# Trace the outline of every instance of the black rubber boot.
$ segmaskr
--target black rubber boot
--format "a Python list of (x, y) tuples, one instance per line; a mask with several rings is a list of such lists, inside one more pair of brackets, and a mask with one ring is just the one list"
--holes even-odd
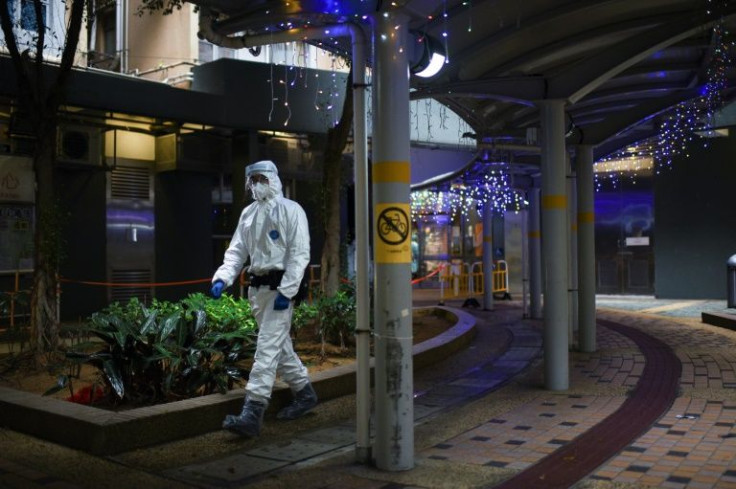
[(240, 416), (227, 415), (222, 425), (223, 429), (227, 430), (233, 433), (249, 438), (257, 437), (260, 433), (264, 415), (267, 405), (266, 403), (261, 402), (250, 399), (246, 399)]
[(286, 420), (295, 419), (302, 416), (315, 407), (318, 401), (317, 395), (312, 386), (311, 383), (309, 383), (298, 392), (290, 404), (282, 409), (277, 414), (277, 419)]

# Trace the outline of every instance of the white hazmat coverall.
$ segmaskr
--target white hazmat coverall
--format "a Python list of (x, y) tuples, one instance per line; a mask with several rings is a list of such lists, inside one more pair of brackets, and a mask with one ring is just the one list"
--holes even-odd
[(270, 161), (262, 161), (247, 167), (247, 177), (257, 173), (268, 177), (268, 184), (247, 185), (257, 200), (243, 210), (231, 242), (225, 254), (223, 263), (215, 273), (212, 282), (222, 280), (228, 288), (239, 275), (246, 261), (250, 256), (249, 274), (260, 276), (276, 270), (283, 270), (284, 274), (276, 290), (271, 290), (269, 286), (249, 287), (248, 296), (252, 311), (259, 328), (254, 362), (246, 388), (246, 398), (268, 404), (277, 373), (295, 394), (309, 383), (308, 373), (294, 350), (290, 336), (290, 328), (293, 310), (293, 302), (284, 310), (274, 310), (274, 303), (279, 293), (290, 299), (295, 296), (310, 259), (310, 238), (306, 214), (299, 204), (283, 196), (281, 183), (275, 165)]

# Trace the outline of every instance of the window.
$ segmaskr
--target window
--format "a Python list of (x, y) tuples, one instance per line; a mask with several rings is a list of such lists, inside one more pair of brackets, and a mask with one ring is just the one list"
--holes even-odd
[(109, 8), (98, 13), (98, 21), (102, 44), (101, 49), (97, 49), (109, 57), (114, 57), (117, 53), (117, 36), (116, 13), (115, 9)]
[[(15, 23), (25, 30), (34, 31), (38, 31), (38, 25), (35, 8), (35, 4), (34, 0), (6, 0), (11, 18), (15, 20)], [(41, 26), (47, 26), (47, 16), (48, 4), (45, 0), (41, 2)]]
[(199, 40), (199, 54), (198, 58), (200, 63), (204, 63), (208, 62), (213, 61), (214, 57), (214, 52), (213, 45), (207, 41)]
[[(35, 6), (33, 0), (20, 0), (21, 8), (20, 24), (22, 29), (33, 31), (37, 31), (39, 26)], [(46, 15), (47, 5), (42, 2), (41, 5), (41, 26), (46, 26)]]

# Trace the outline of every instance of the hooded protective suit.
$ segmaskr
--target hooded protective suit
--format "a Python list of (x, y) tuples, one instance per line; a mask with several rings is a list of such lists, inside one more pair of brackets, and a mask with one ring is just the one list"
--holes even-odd
[[(289, 301), (287, 306), (284, 297), (290, 299), (295, 296), (310, 258), (310, 238), (306, 214), (299, 204), (282, 196), (282, 186), (275, 164), (270, 161), (261, 161), (246, 167), (247, 188), (251, 191), (255, 201), (244, 209), (222, 264), (215, 273), (212, 282), (222, 281), (228, 288), (234, 282), (249, 257), (251, 261), (247, 271), (251, 276), (262, 277), (280, 269), (284, 273), (275, 291), (268, 286), (249, 287), (248, 296), (253, 314), (259, 327), (256, 353), (246, 389), (246, 398), (268, 404), (277, 373), (293, 392), (298, 392), (310, 382), (307, 371), (294, 351), (290, 335), (293, 302)], [(269, 179), (267, 183), (251, 183), (252, 175), (263, 175)]]

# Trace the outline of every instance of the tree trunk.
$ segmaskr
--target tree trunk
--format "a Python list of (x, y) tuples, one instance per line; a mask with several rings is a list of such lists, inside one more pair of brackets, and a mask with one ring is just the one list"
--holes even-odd
[(342, 168), (342, 155), (345, 148), (352, 123), (353, 116), (352, 69), (347, 79), (346, 94), (340, 121), (335, 127), (328, 130), (324, 150), (324, 170), (323, 168), (325, 237), (321, 260), (321, 285), (322, 293), (328, 297), (334, 296), (339, 289), (340, 259), (340, 196)]
[(324, 191), (325, 237), (321, 260), (321, 276), (322, 292), (325, 296), (332, 297), (337, 293), (339, 286), (340, 255), (339, 251), (340, 241), (340, 211), (341, 157), (334, 161), (328, 161), (325, 157), (325, 166), (323, 176)]
[(34, 263), (33, 286), (31, 294), (31, 341), (35, 351), (37, 363), (41, 362), (43, 353), (57, 351), (59, 344), (59, 327), (57, 297), (58, 279), (57, 275), (61, 244), (61, 222), (55, 195), (54, 178), (54, 162), (56, 122), (53, 117), (39, 128), (34, 157), (34, 168), (37, 182), (35, 214), (36, 223), (34, 241)]
[[(45, 65), (44, 54), (48, 26), (37, 20), (32, 47), (21, 50), (16, 38), (17, 19), (11, 18), (7, 2), (0, 0), (0, 26), (2, 30), (6, 48), (12, 61), (18, 88), (18, 101), (19, 113), (29, 121), (35, 140), (35, 146), (33, 155), (36, 184), (33, 288), (31, 294), (31, 345), (34, 351), (37, 365), (42, 362), (44, 353), (57, 351), (59, 344), (59, 334), (57, 274), (62, 246), (61, 235), (62, 218), (56, 201), (54, 180), (58, 110), (63, 101), (64, 94), (76, 53), (85, 10), (85, 0), (73, 0), (65, 3), (70, 12), (67, 18), (64, 46), (54, 80), (46, 80), (45, 76), (50, 73)], [(32, 5), (35, 19), (43, 19), (44, 0), (33, 0)]]

